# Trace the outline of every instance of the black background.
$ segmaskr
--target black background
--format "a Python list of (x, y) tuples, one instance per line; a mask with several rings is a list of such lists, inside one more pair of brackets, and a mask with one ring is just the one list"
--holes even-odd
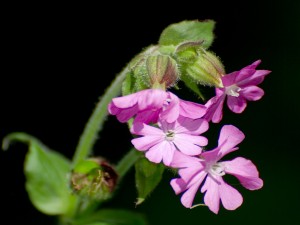
[[(207, 135), (211, 136), (210, 143), (217, 143), (218, 131), (223, 124), (233, 124), (238, 127), (247, 135), (240, 147), (238, 154), (251, 160), (256, 164), (265, 183), (261, 190), (252, 192), (237, 186), (244, 196), (244, 204), (238, 209), (232, 212), (221, 209), (219, 215), (215, 215), (206, 208), (186, 209), (181, 205), (179, 196), (175, 196), (169, 184), (172, 174), (166, 173), (162, 182), (143, 205), (135, 208), (134, 203), (136, 195), (132, 171), (126, 176), (126, 180), (113, 201), (107, 206), (118, 208), (124, 207), (144, 213), (152, 225), (169, 224), (258, 224), (262, 223), (275, 224), (299, 224), (299, 184), (299, 119), (300, 113), (298, 96), (300, 77), (299, 67), (300, 31), (299, 19), (300, 5), (297, 1), (278, 1), (252, 1), (236, 3), (226, 1), (222, 3), (214, 2), (188, 1), (166, 4), (163, 8), (162, 3), (144, 2), (137, 4), (110, 2), (105, 5), (73, 4), (16, 4), (2, 7), (3, 11), (1, 25), (1, 40), (0, 113), (0, 139), (11, 132), (22, 131), (35, 136), (50, 147), (71, 158), (82, 130), (98, 99), (116, 75), (134, 55), (150, 44), (156, 44), (162, 30), (168, 25), (185, 20), (197, 20), (212, 19), (216, 21), (216, 38), (211, 48), (223, 61), (227, 72), (238, 70), (258, 59), (263, 60), (258, 69), (273, 70), (261, 86), (265, 91), (265, 96), (259, 102), (250, 102), (245, 112), (239, 116), (225, 110), (224, 120), (219, 124), (213, 126)], [(4, 225), (17, 224), (53, 224), (53, 218), (39, 212), (32, 206), (24, 187), (23, 162), (28, 148), (20, 143), (11, 147), (8, 152), (0, 152), (1, 180), (1, 200), (0, 223)], [(107, 121), (94, 150), (95, 155), (102, 155), (109, 158), (113, 163), (117, 162), (131, 145), (130, 138), (126, 125), (119, 123), (111, 116)]]

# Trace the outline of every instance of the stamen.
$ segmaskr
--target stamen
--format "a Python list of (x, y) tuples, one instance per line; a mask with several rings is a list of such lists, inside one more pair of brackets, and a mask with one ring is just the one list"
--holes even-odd
[(239, 95), (239, 91), (242, 89), (236, 85), (232, 85), (228, 87), (227, 87), (225, 92), (227, 93), (225, 94), (235, 97), (239, 97), (240, 93)]
[(215, 175), (220, 176), (224, 176), (225, 174), (225, 173), (224, 169), (222, 165), (218, 163), (216, 163), (211, 166), (210, 167), (209, 172)]
[(174, 140), (175, 132), (171, 130), (168, 130), (166, 134), (165, 140), (166, 139), (168, 141), (173, 141)]

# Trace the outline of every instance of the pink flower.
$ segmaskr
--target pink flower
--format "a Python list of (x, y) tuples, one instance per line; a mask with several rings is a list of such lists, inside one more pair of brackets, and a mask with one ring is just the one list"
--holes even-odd
[(200, 187), (203, 181), (204, 181), (201, 191), (203, 194), (205, 191), (204, 202), (210, 210), (217, 214), (219, 210), (220, 199), (225, 208), (229, 210), (234, 210), (242, 204), (243, 200), (242, 196), (236, 189), (229, 185), (223, 180), (222, 176), (229, 174), (233, 175), (240, 181), (241, 185), (250, 190), (255, 190), (261, 188), (263, 185), (263, 181), (259, 178), (259, 174), (255, 166), (251, 161), (241, 157), (238, 157), (230, 161), (218, 161), (224, 156), (229, 153), (238, 149), (237, 145), (244, 139), (244, 134), (237, 128), (231, 125), (225, 125), (221, 130), (218, 142), (218, 147), (213, 150), (202, 153), (200, 158), (193, 157), (189, 157), (179, 153), (175, 153), (171, 166), (179, 169), (180, 178), (173, 179), (170, 183), (176, 194), (184, 192), (181, 198), (182, 203), (186, 208), (191, 208), (197, 191)]
[(162, 160), (164, 164), (168, 166), (171, 162), (173, 158), (174, 152), (178, 150), (187, 155), (199, 155), (202, 150), (202, 146), (207, 145), (208, 141), (204, 136), (198, 136), (208, 130), (208, 121), (201, 119), (197, 119), (195, 120), (184, 117), (179, 117), (176, 121), (172, 123), (168, 123), (163, 120), (158, 122), (159, 128), (140, 123), (135, 123), (131, 130), (133, 134), (142, 135), (144, 136), (136, 138), (131, 141), (134, 146), (137, 150), (143, 151), (147, 151), (145, 155), (149, 160), (155, 163), (160, 163)]
[(206, 111), (206, 107), (200, 104), (182, 100), (172, 93), (157, 89), (146, 89), (130, 95), (114, 98), (112, 100), (108, 107), (109, 113), (117, 116), (117, 119), (121, 122), (127, 122), (131, 118), (135, 116), (135, 122), (140, 122), (148, 124), (157, 122), (159, 118), (165, 120), (169, 123), (173, 122), (181, 115), (192, 119), (196, 119), (200, 118), (204, 115)]
[(261, 60), (257, 60), (252, 64), (238, 71), (229, 74), (222, 77), (222, 81), (224, 88), (216, 88), (216, 96), (210, 99), (205, 105), (208, 109), (206, 114), (204, 118), (215, 123), (217, 123), (221, 121), (223, 115), (222, 112), (223, 104), (227, 95), (227, 104), (230, 110), (236, 113), (242, 113), (245, 109), (247, 105), (247, 101), (256, 101), (260, 99), (264, 95), (264, 91), (260, 88), (256, 86), (263, 81), (265, 76), (271, 72), (267, 70), (256, 70), (256, 68), (261, 62)]

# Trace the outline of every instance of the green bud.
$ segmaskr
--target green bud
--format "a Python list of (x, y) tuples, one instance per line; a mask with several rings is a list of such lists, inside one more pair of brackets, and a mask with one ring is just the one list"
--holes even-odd
[(213, 53), (204, 49), (201, 45), (203, 45), (201, 41), (198, 42), (188, 42), (180, 44), (177, 48), (175, 54), (180, 68), (182, 73), (190, 77), (197, 82), (203, 85), (206, 85), (218, 87), (223, 87), (221, 78), (225, 73), (224, 67), (219, 58)]
[(106, 162), (102, 159), (97, 158), (88, 159), (83, 161), (77, 165), (72, 172), (71, 177), (71, 187), (74, 192), (79, 195), (85, 197), (98, 200), (104, 200), (109, 198), (116, 186), (118, 176), (113, 167)]
[(129, 64), (129, 74), (124, 82), (123, 87), (124, 92), (129, 93), (137, 92), (138, 91), (149, 88), (156, 88), (165, 89), (172, 86), (176, 84), (179, 76), (179, 71), (175, 60), (171, 58), (172, 53), (174, 52), (175, 48), (174, 46), (150, 46), (142, 52), (135, 57)]
[(163, 90), (164, 88), (173, 86), (176, 82), (178, 78), (179, 74), (179, 72), (177, 68), (176, 61), (170, 57), (166, 55), (157, 55), (155, 56), (149, 56), (147, 59), (146, 63), (148, 75), (150, 78), (150, 80), (152, 87), (163, 87)]
[(197, 41), (193, 42), (184, 42), (177, 46), (176, 50), (176, 58), (183, 63), (188, 63), (195, 60), (197, 58), (200, 47), (202, 45), (203, 41)]
[(151, 46), (147, 48), (142, 52), (133, 58), (129, 65), (129, 68), (132, 75), (133, 76), (134, 84), (132, 85), (135, 92), (138, 91), (149, 88), (151, 87), (150, 78), (148, 75), (146, 64), (147, 58), (151, 55), (156, 54), (155, 51), (156, 53), (158, 47), (156, 46)]

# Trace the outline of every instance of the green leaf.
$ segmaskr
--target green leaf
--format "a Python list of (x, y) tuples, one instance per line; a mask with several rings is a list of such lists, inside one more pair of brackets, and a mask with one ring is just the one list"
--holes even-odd
[(84, 218), (79, 218), (75, 220), (72, 224), (77, 225), (146, 225), (148, 224), (145, 219), (144, 215), (143, 215), (139, 213), (126, 210), (116, 209), (103, 209), (101, 210), (96, 212)]
[(69, 181), (68, 177), (71, 167), (70, 161), (60, 154), (49, 149), (34, 137), (24, 133), (12, 133), (3, 139), (3, 148), (7, 149), (10, 143), (14, 141), (24, 142), (29, 145), (29, 150), (26, 156), (24, 170), (26, 178), (26, 189), (33, 204), (39, 211), (49, 215), (67, 215), (73, 211), (76, 204), (76, 196), (72, 194), (69, 188)]
[(184, 21), (174, 24), (169, 25), (168, 27), (164, 29), (160, 37), (159, 42), (160, 45), (177, 45), (184, 42), (197, 41), (203, 41), (202, 46), (202, 47), (207, 48), (212, 44), (214, 37), (213, 31), (215, 24), (215, 22), (211, 20), (207, 20), (203, 21)]
[(205, 99), (198, 86), (196, 81), (195, 81), (191, 78), (185, 75), (181, 75), (180, 79), (183, 81), (186, 86), (196, 94), (199, 95), (197, 96), (203, 100)]
[(136, 204), (138, 205), (142, 203), (146, 198), (157, 186), (161, 180), (165, 167), (161, 164), (156, 164), (151, 162), (145, 158), (140, 158), (135, 164), (135, 171), (136, 169), (135, 177), (136, 185), (138, 193), (138, 196)]

